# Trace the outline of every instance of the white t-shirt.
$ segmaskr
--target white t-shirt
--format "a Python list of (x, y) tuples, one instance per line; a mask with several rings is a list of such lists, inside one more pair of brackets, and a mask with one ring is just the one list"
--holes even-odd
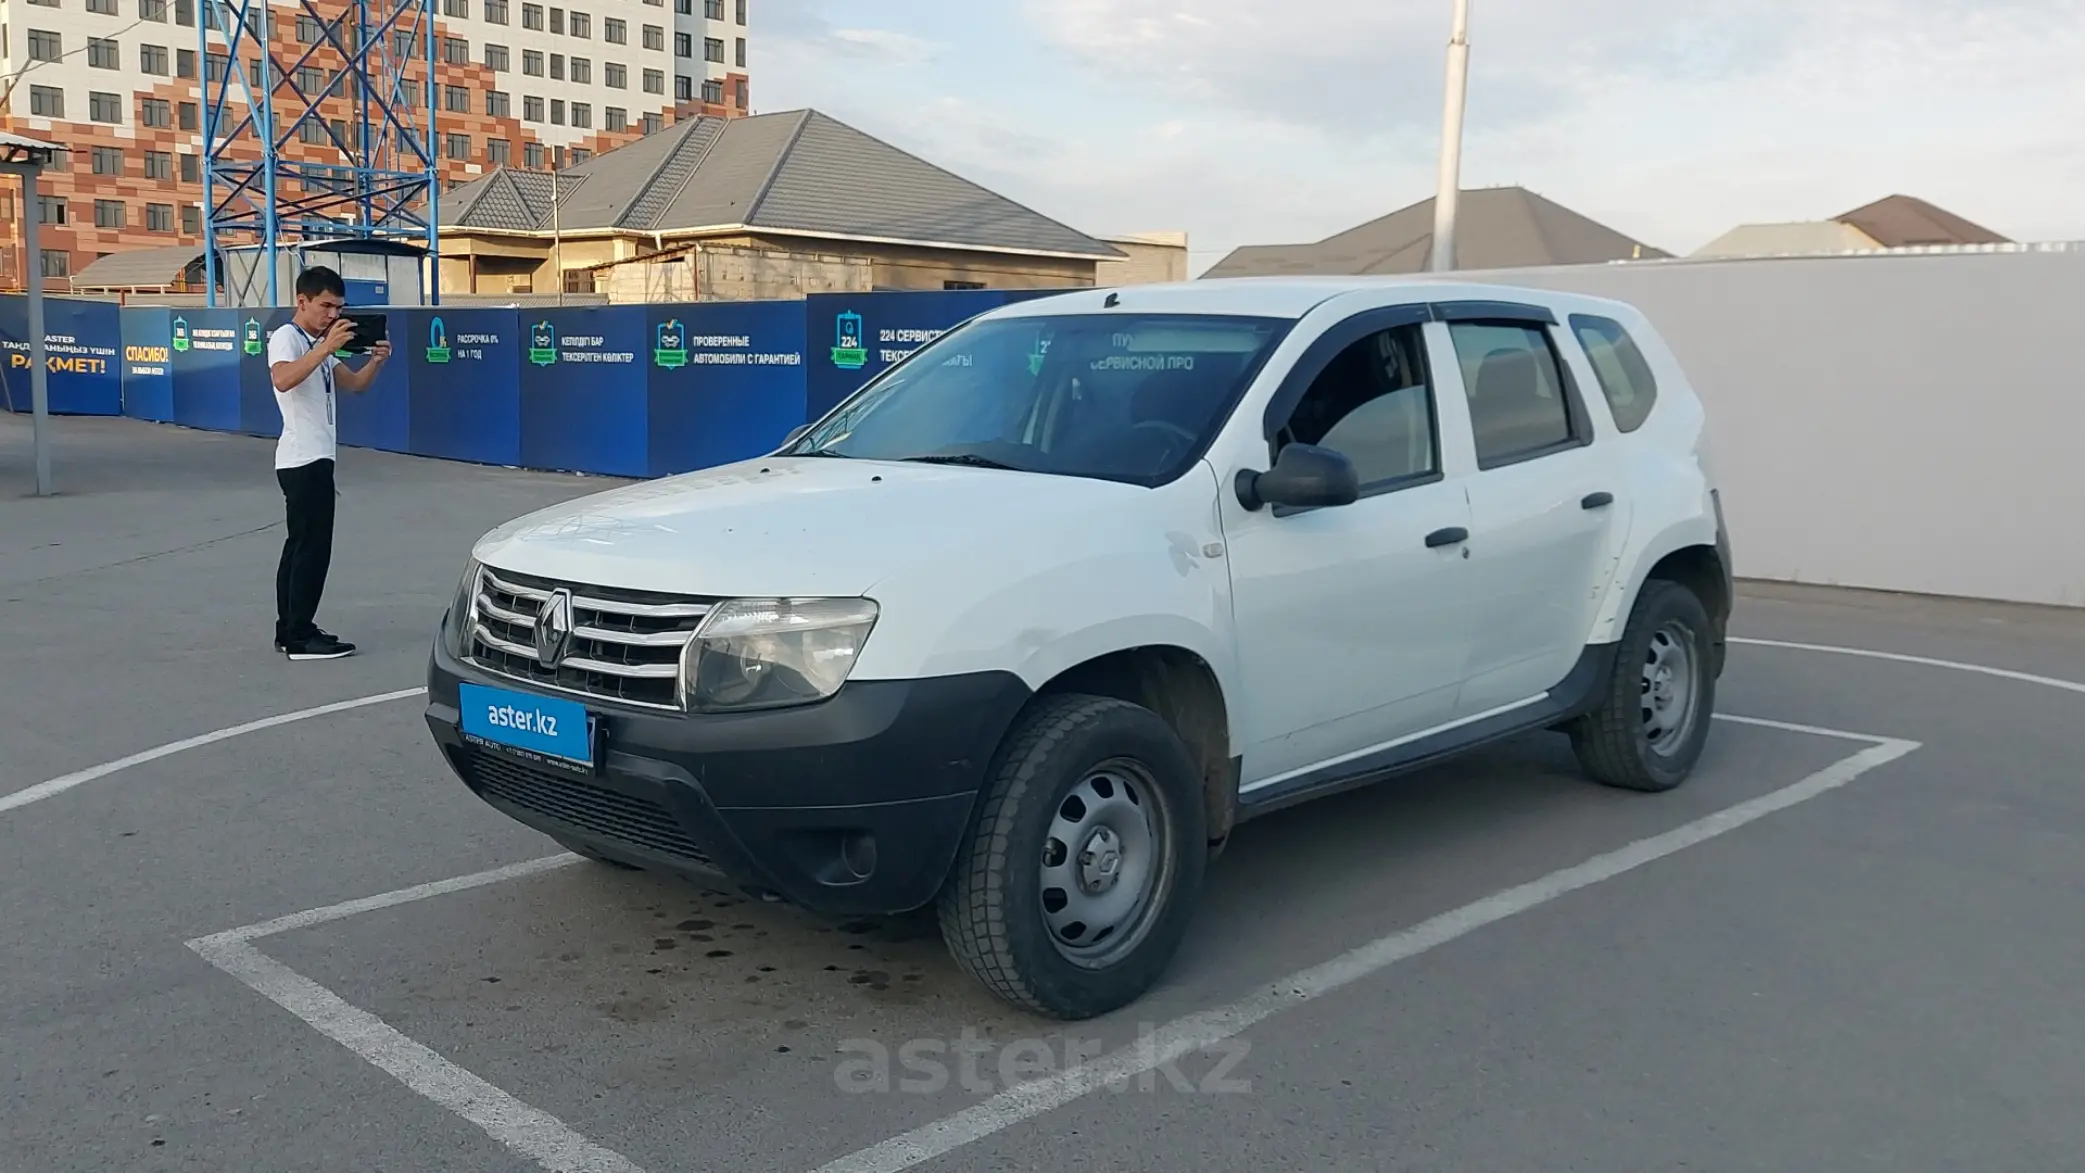
[[(333, 371), (342, 364), (336, 356), (330, 356), (303, 381), (288, 391), (277, 391), (275, 398), (284, 423), (276, 450), (275, 467), (279, 469), (295, 468), (336, 456), (337, 436)], [(268, 352), (269, 366), (302, 358), (316, 342), (291, 321), (278, 328), (270, 337)]]

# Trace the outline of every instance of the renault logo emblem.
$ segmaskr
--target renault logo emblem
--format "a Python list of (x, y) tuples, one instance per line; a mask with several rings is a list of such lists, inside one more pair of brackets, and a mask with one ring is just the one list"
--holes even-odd
[(567, 652), (572, 632), (571, 594), (568, 590), (558, 589), (542, 604), (537, 615), (534, 631), (534, 646), (538, 661), (544, 668), (554, 670), (558, 668)]

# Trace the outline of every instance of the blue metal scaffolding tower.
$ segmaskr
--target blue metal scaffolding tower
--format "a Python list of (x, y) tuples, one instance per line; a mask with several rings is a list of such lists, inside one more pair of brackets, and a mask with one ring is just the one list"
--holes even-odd
[[(202, 71), (204, 253), (209, 304), (216, 305), (220, 247), (225, 237), (244, 237), (259, 248), (270, 304), (279, 305), (278, 258), (281, 247), (329, 241), (423, 242), (430, 265), (439, 257), (434, 0), (305, 0), (271, 6), (266, 0), (200, 0), (197, 25)], [(277, 20), (288, 15), (297, 20), (296, 58), (284, 64), (270, 42)], [(291, 158), (292, 144), (316, 145), (339, 156), (334, 162), (309, 162)], [(423, 78), (412, 80), (406, 68), (415, 61), (425, 66)]]

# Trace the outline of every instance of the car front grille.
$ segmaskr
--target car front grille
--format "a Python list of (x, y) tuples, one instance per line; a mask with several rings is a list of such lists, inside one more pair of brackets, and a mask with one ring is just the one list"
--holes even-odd
[(687, 833), (669, 810), (654, 802), (617, 792), (553, 770), (536, 767), (475, 747), (464, 748), (466, 774), (485, 798), (532, 813), (547, 821), (594, 838), (605, 839), (712, 868), (711, 858)]
[[(486, 670), (522, 683), (633, 706), (677, 711), (679, 662), (684, 647), (718, 600), (564, 583), (487, 567), (478, 574), (467, 656)], [(535, 643), (538, 614), (560, 588), (570, 593), (572, 633), (565, 656), (555, 669), (538, 660)]]

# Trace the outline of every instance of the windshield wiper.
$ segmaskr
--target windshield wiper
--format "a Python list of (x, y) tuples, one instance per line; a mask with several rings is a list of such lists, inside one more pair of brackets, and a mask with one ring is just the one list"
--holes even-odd
[(954, 455), (924, 455), (902, 458), (908, 462), (954, 465), (1012, 471), (1023, 471), (1013, 466), (985, 457), (973, 454), (958, 454)]

